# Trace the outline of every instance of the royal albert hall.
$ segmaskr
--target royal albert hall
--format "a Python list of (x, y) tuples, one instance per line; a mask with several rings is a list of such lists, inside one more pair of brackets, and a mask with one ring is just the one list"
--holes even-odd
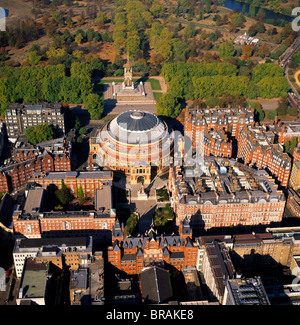
[[(170, 162), (170, 153), (172, 152), (173, 140), (172, 135), (169, 131), (167, 124), (155, 115), (149, 112), (140, 110), (130, 110), (122, 113), (105, 125), (100, 131), (97, 137), (99, 145), (97, 155), (97, 162), (99, 166), (107, 166), (113, 169), (122, 170), (127, 174), (136, 173), (140, 175), (147, 174), (142, 167), (155, 167), (156, 171), (160, 170), (165, 166), (169, 166)], [(138, 170), (134, 171), (135, 167)]]

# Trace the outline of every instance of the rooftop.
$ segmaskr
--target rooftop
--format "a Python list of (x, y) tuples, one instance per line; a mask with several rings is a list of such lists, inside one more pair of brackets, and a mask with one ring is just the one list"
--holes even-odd
[(19, 292), (19, 299), (24, 299), (43, 298), (45, 297), (47, 280), (48, 272), (47, 266), (42, 263), (36, 263), (31, 259), (27, 259), (23, 274), (21, 281)]
[(238, 305), (270, 305), (267, 295), (265, 291), (262, 283), (259, 277), (255, 277), (248, 279), (228, 279), (227, 286), (231, 300), (231, 304)]
[[(116, 140), (130, 144), (140, 144), (152, 142), (156, 141), (163, 138), (166, 134), (167, 128), (165, 124), (155, 115), (149, 112), (140, 110), (130, 110), (120, 114), (107, 125), (108, 134)], [(109, 138), (106, 139), (105, 134), (102, 134), (103, 141), (108, 141), (109, 143)]]
[(236, 203), (258, 202), (262, 200), (278, 202), (283, 199), (282, 191), (279, 191), (274, 179), (263, 170), (257, 170), (240, 163), (233, 159), (209, 157), (205, 157), (204, 163), (195, 162), (194, 166), (184, 167), (174, 167), (174, 179), (178, 194), (182, 203), (191, 204), (205, 204), (207, 201), (214, 204), (231, 202)]

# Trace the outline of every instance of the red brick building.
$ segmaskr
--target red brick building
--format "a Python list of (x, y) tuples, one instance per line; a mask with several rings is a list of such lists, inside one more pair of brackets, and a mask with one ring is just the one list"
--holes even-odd
[(224, 157), (231, 158), (232, 154), (232, 144), (229, 142), (228, 137), (224, 131), (225, 130), (211, 131), (206, 130), (205, 132), (204, 130), (204, 155), (208, 156), (213, 155), (211, 156)]
[(235, 226), (244, 226), (265, 225), (275, 222), (280, 222), (282, 218), (286, 202), (283, 192), (279, 190), (273, 178), (268, 175), (266, 171), (254, 169), (239, 163), (234, 160), (230, 160), (225, 158), (219, 159), (212, 157), (205, 157), (204, 165), (201, 170), (189, 168), (174, 167), (170, 168), (169, 181), (169, 190), (171, 198), (171, 204), (176, 216), (176, 224), (179, 226), (184, 219), (188, 217), (192, 229), (207, 229)]
[(278, 144), (274, 144), (265, 129), (259, 126), (253, 127), (249, 126), (241, 129), (237, 137), (238, 149), (237, 157), (243, 159), (245, 164), (254, 165), (260, 169), (268, 169), (270, 173), (276, 177), (281, 186), (285, 187), (287, 186), (291, 170), (291, 159), (288, 154), (283, 152), (282, 146)]
[(48, 205), (48, 199), (46, 185), (28, 190), (25, 205), (18, 208), (13, 214), (13, 221), (14, 231), (16, 235), (23, 236), (27, 238), (39, 238), (43, 236), (54, 237), (84, 234), (99, 237), (111, 242), (111, 234), (115, 223), (116, 215), (116, 211), (113, 207), (112, 189), (110, 181), (105, 184), (103, 182), (101, 186), (95, 190), (95, 205), (93, 210), (83, 211), (47, 211)]
[(278, 135), (278, 143), (283, 144), (287, 141), (291, 141), (294, 137), (296, 137), (298, 141), (299, 144), (300, 140), (300, 126), (299, 122), (291, 122), (287, 123), (279, 122), (274, 126), (274, 129)]
[(86, 197), (95, 197), (97, 189), (101, 189), (105, 185), (110, 185), (113, 179), (113, 175), (111, 171), (102, 171), (84, 172), (70, 171), (68, 172), (61, 172), (39, 173), (33, 173), (33, 174), (28, 181), (28, 183), (34, 183), (43, 186), (55, 189), (61, 189), (62, 185), (62, 179), (66, 186), (76, 198), (77, 196), (77, 190), (81, 187)]
[(26, 185), (30, 178), (35, 173), (45, 173), (57, 171), (71, 171), (71, 155), (70, 151), (64, 147), (60, 151), (54, 150), (50, 150), (40, 147), (38, 148), (32, 148), (28, 150), (16, 150), (16, 151), (12, 159), (0, 168), (0, 192), (8, 192), (13, 191), (21, 187)]
[(254, 124), (254, 119), (252, 111), (250, 108), (243, 108), (239, 107), (231, 108), (223, 108), (218, 107), (211, 109), (207, 108), (205, 109), (186, 109), (185, 115), (184, 130), (187, 135), (191, 137), (193, 144), (193, 146), (197, 147), (201, 136), (201, 131), (210, 131), (212, 130), (217, 131), (221, 130), (225, 132), (230, 132), (232, 136), (236, 137), (238, 134), (240, 129), (245, 126)]
[[(157, 235), (153, 229), (150, 229), (147, 236), (137, 237), (127, 237), (124, 240), (120, 226), (116, 221), (116, 226), (113, 232), (113, 245), (108, 248), (108, 262), (120, 270), (129, 274), (137, 274), (141, 272), (143, 268), (155, 263), (163, 263), (182, 271), (186, 267), (190, 266), (195, 267), (197, 262), (197, 256), (198, 248), (196, 244), (192, 241), (190, 228), (188, 224), (183, 222), (180, 228), (180, 235)], [(119, 231), (118, 235), (116, 235), (117, 227)]]

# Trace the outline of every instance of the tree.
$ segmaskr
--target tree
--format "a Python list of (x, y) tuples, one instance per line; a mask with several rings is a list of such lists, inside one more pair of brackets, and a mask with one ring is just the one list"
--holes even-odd
[(79, 134), (81, 135), (85, 135), (87, 132), (86, 128), (85, 127), (81, 127), (79, 130)]
[(259, 96), (264, 98), (285, 97), (287, 96), (287, 92), (289, 91), (290, 87), (285, 77), (281, 76), (283, 77), (266, 77), (259, 81), (257, 85), (258, 85), (258, 88)]
[(242, 48), (243, 55), (249, 58), (252, 54), (253, 52), (253, 47), (250, 45), (244, 45)]
[(195, 29), (193, 28), (191, 24), (189, 24), (184, 28), (183, 33), (183, 35), (187, 38), (191, 38), (195, 37), (196, 33)]
[(41, 124), (34, 126), (31, 127), (26, 130), (26, 136), (27, 138), (30, 143), (35, 144), (48, 140), (53, 139), (53, 130), (51, 126), (45, 123), (46, 124)]
[(83, 35), (80, 33), (78, 33), (75, 37), (75, 41), (77, 44), (81, 44), (83, 39)]
[(140, 47), (140, 40), (137, 34), (134, 33), (127, 37), (126, 44), (126, 51), (128, 54), (130, 58), (134, 58), (138, 56), (140, 53), (141, 52)]
[(217, 97), (208, 97), (205, 101), (205, 103), (208, 107), (213, 108), (219, 105), (221, 105), (221, 100)]
[(99, 12), (97, 16), (97, 19), (96, 19), (98, 27), (101, 28), (103, 28), (105, 24), (107, 21), (107, 17), (105, 13), (103, 12)]
[(244, 27), (244, 23), (245, 19), (241, 13), (234, 13), (231, 17), (231, 23), (235, 24), (238, 27), (242, 27), (240, 28)]
[(174, 59), (177, 60), (182, 61), (186, 60), (187, 55), (188, 51), (188, 45), (183, 41), (177, 40), (173, 45), (173, 51)]
[(219, 57), (222, 58), (232, 58), (234, 56), (235, 52), (234, 46), (230, 43), (226, 41), (220, 45), (219, 50)]
[(74, 128), (75, 130), (79, 130), (81, 126), (80, 120), (78, 116), (77, 115), (75, 119)]
[(259, 103), (255, 103), (254, 106), (254, 117), (255, 121), (259, 122), (263, 120), (265, 116), (265, 114), (263, 110), (262, 109), (261, 105)]
[(253, 68), (252, 73), (252, 80), (256, 83), (260, 81), (262, 79), (266, 77), (280, 77), (284, 75), (284, 73), (283, 68), (278, 65), (274, 63), (264, 63), (262, 64), (258, 64)]
[(28, 58), (28, 61), (31, 66), (36, 65), (38, 64), (41, 58), (41, 56), (37, 54), (39, 53), (35, 50), (36, 51), (30, 51)]
[(136, 227), (138, 223), (138, 218), (136, 214), (132, 212), (131, 212), (129, 217), (126, 222), (126, 229), (128, 234), (132, 234), (132, 233)]
[(80, 198), (84, 198), (84, 194), (81, 184), (79, 188), (77, 188), (77, 196)]
[(152, 5), (150, 9), (150, 12), (153, 14), (154, 18), (162, 18), (164, 13), (164, 9), (165, 9), (163, 4), (162, 4), (160, 0), (154, 0)]
[(101, 118), (103, 111), (103, 100), (99, 95), (94, 93), (90, 93), (84, 100), (84, 104), (86, 109), (87, 109), (90, 114), (90, 118), (93, 120), (97, 120)]
[(175, 118), (176, 117), (180, 114), (181, 110), (181, 106), (177, 99), (171, 92), (167, 92), (161, 96), (156, 105), (157, 109), (157, 114), (163, 116), (167, 116)]
[(270, 51), (269, 47), (265, 44), (264, 44), (260, 47), (260, 51), (259, 53), (262, 57), (266, 57), (270, 56)]
[(64, 206), (69, 203), (72, 199), (72, 198), (71, 194), (69, 190), (66, 186), (63, 179), (61, 181), (61, 189), (59, 189), (55, 191), (55, 195), (63, 206)]

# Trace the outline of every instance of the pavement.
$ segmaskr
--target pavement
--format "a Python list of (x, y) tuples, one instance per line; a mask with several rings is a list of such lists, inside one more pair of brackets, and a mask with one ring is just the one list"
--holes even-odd
[(114, 186), (123, 189), (127, 189), (129, 193), (129, 203), (122, 203), (117, 206), (119, 207), (128, 208), (128, 207), (139, 215), (139, 232), (144, 233), (149, 229), (152, 223), (153, 217), (156, 210), (158, 204), (156, 198), (156, 189), (162, 188), (162, 187), (167, 185), (167, 180), (162, 180), (160, 177), (156, 176), (149, 185), (145, 185), (145, 192), (148, 196), (148, 200), (142, 200), (138, 198), (138, 191), (141, 189), (142, 185), (141, 183), (135, 185), (131, 184), (129, 178), (120, 177), (117, 182), (114, 182)]

